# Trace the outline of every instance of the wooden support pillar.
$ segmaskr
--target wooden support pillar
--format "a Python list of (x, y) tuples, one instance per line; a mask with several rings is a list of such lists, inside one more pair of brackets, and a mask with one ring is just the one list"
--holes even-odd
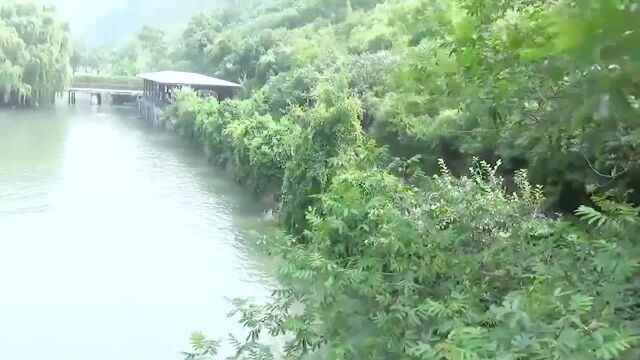
[(97, 98), (97, 103), (100, 107), (102, 104), (102, 94), (100, 93), (98, 93), (96, 94)]

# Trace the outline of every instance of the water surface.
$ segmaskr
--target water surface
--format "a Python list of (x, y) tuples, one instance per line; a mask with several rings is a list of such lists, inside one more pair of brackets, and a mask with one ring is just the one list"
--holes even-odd
[(82, 106), (75, 107), (60, 106), (46, 110), (0, 110), (0, 359), (23, 360), (60, 360), (181, 359), (179, 352), (188, 349), (188, 336), (194, 330), (201, 330), (214, 337), (223, 337), (239, 328), (234, 320), (225, 318), (230, 306), (226, 298), (241, 297), (263, 298), (269, 281), (243, 235), (260, 217), (259, 206), (216, 168), (206, 163), (202, 155), (169, 133), (153, 131), (139, 121), (128, 110)]

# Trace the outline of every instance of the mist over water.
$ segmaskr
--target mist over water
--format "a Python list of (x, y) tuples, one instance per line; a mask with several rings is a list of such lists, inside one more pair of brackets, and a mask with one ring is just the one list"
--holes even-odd
[(179, 351), (189, 350), (188, 337), (193, 330), (201, 330), (212, 338), (226, 337), (229, 332), (241, 331), (235, 320), (225, 317), (231, 307), (226, 298), (243, 297), (264, 298), (270, 280), (265, 270), (253, 254), (244, 235), (260, 218), (259, 207), (234, 184), (204, 160), (201, 154), (169, 134), (148, 129), (128, 111), (79, 105), (69, 110), (66, 105), (47, 110), (0, 111), (0, 295), (0, 358), (16, 360), (49, 359), (53, 360), (180, 359)]

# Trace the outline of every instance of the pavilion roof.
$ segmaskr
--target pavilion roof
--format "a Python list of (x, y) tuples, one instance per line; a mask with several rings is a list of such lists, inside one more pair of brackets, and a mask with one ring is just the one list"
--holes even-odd
[(138, 77), (165, 85), (184, 85), (210, 87), (241, 87), (241, 85), (228, 81), (196, 73), (176, 71), (162, 71), (158, 72), (155, 72), (139, 74)]

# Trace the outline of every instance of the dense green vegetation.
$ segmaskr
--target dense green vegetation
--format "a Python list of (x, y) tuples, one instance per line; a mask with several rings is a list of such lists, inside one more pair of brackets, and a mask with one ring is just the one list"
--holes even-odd
[(52, 99), (56, 92), (61, 91), (69, 80), (71, 72), (70, 63), (71, 47), (67, 25), (58, 20), (53, 9), (49, 7), (30, 3), (25, 4), (9, 3), (0, 5), (0, 104), (11, 102), (13, 104), (37, 103), (41, 101)]
[[(246, 341), (236, 341), (239, 359), (272, 358), (268, 347), (259, 343), (265, 334), (286, 336), (285, 358), (364, 359), (636, 359), (640, 357), (640, 256), (638, 208), (630, 204), (638, 200), (640, 121), (640, 8), (630, 1), (460, 0), (281, 0), (228, 9), (190, 19), (177, 52), (187, 67), (244, 83), (245, 95), (237, 100), (203, 99), (188, 91), (181, 94), (167, 117), (167, 126), (204, 146), (219, 162), (235, 169), (238, 180), (261, 194), (275, 193), (280, 200), (281, 229), (259, 241), (283, 263), (278, 273), (282, 285), (266, 307), (237, 300), (239, 320), (251, 331)], [(190, 359), (214, 358), (217, 342), (196, 334)]]
[[(286, 338), (284, 357), (292, 359), (640, 359), (640, 257), (638, 204), (640, 197), (640, 6), (628, 0), (274, 0), (237, 3), (190, 19), (174, 45), (165, 30), (147, 25), (117, 50), (86, 50), (78, 43), (73, 54), (67, 32), (47, 8), (25, 5), (0, 6), (0, 79), (5, 102), (13, 96), (23, 102), (49, 96), (66, 83), (71, 68), (120, 75), (167, 68), (196, 70), (244, 84), (242, 98), (222, 101), (182, 91), (166, 116), (166, 125), (205, 148), (217, 163), (233, 169), (239, 181), (259, 194), (278, 198), (279, 227), (259, 240), (265, 251), (282, 261), (278, 274), (282, 284), (265, 307), (236, 299), (237, 315), (251, 333), (245, 341), (234, 341), (239, 359), (272, 358), (271, 350), (261, 342), (266, 334)], [(218, 342), (196, 334), (190, 359), (214, 358)]]

